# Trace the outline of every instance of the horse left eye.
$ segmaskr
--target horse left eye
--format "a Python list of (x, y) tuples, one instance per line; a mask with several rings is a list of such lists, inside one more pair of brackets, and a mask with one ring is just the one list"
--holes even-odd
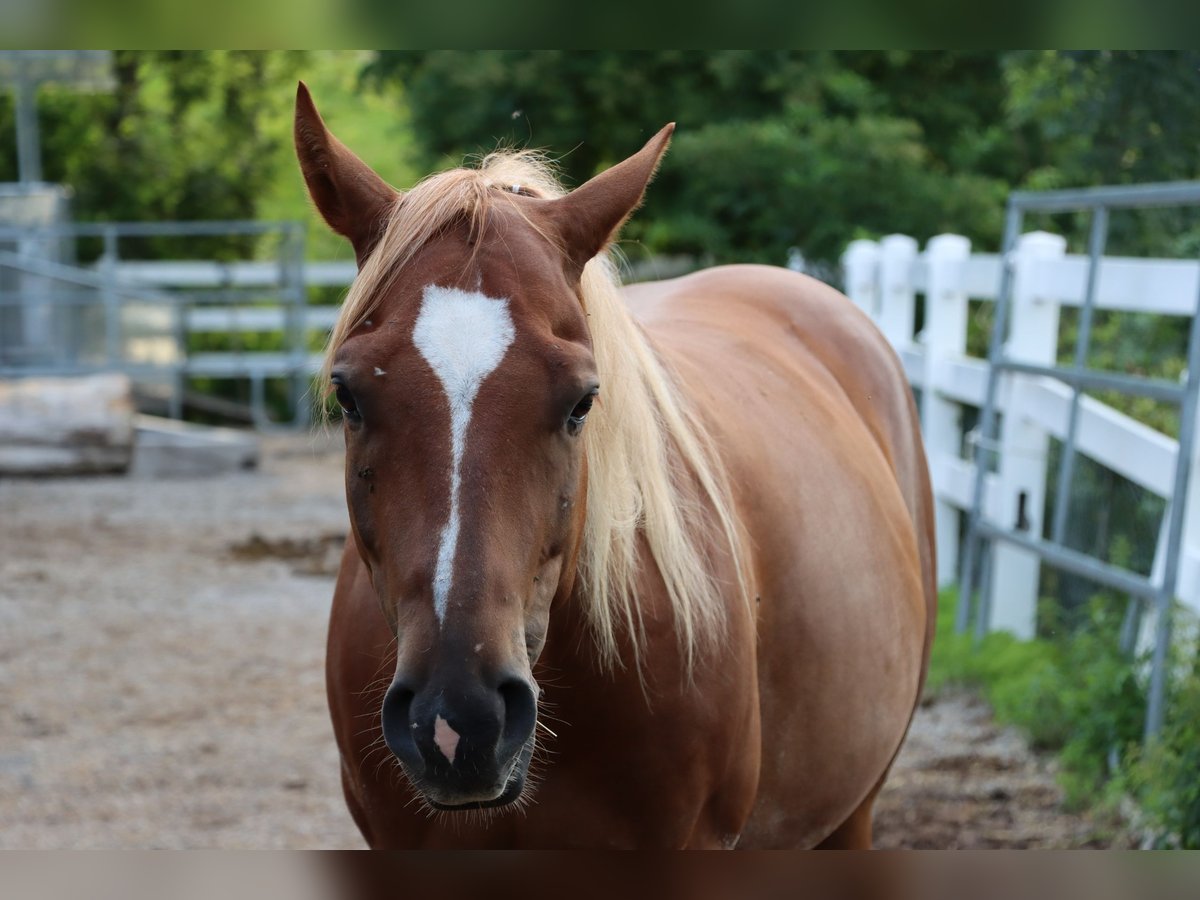
[(344, 383), (334, 380), (333, 385), (337, 402), (341, 408), (344, 415), (350, 420), (355, 421), (360, 418), (360, 413), (353, 395)]
[(598, 393), (598, 388), (593, 388), (576, 404), (567, 420), (567, 432), (573, 436), (578, 434), (581, 430), (587, 415), (591, 410), (594, 400)]

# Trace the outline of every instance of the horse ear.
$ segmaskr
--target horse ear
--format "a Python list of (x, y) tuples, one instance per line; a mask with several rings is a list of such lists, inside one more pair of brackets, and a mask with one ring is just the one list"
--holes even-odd
[(310, 195), (319, 212), (332, 229), (351, 241), (360, 267), (382, 233), (389, 213), (400, 195), (333, 135), (329, 132), (317, 110), (307, 87), (301, 80), (298, 85), (295, 110), (294, 137), (298, 160)]
[(671, 123), (663, 128), (637, 153), (596, 176), (563, 198), (551, 202), (550, 213), (563, 240), (568, 259), (578, 272), (605, 247), (641, 202), (646, 188), (669, 144), (675, 125)]

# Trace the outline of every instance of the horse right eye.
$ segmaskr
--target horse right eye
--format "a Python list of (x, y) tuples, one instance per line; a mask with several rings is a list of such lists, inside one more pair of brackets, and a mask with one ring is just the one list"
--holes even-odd
[(576, 404), (567, 420), (567, 430), (570, 435), (575, 436), (581, 431), (586, 417), (591, 410), (594, 401), (598, 393), (598, 388), (593, 388)]

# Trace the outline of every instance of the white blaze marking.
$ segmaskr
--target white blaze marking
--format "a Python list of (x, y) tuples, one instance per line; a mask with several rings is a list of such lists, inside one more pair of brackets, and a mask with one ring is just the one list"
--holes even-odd
[(451, 418), (451, 448), (450, 511), (447, 523), (442, 532), (433, 583), (434, 605), (439, 624), (444, 621), (451, 583), (459, 529), (459, 499), (462, 459), (474, 400), (483, 381), (500, 363), (515, 335), (507, 300), (491, 298), (481, 293), (431, 285), (424, 288), (422, 305), (413, 334), (415, 345), (439, 379), (448, 400)]
[(460, 736), (449, 724), (445, 719), (438, 715), (435, 720), (434, 740), (438, 748), (449, 762), (453, 765)]

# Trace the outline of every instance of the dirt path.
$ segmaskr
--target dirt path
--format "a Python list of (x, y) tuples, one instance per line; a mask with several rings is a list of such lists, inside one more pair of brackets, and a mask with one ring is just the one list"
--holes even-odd
[(988, 704), (967, 693), (951, 693), (928, 702), (917, 713), (905, 747), (875, 808), (876, 844), (881, 848), (943, 849), (968, 848), (1035, 849), (1132, 846), (1128, 836), (1113, 833), (1084, 816), (1063, 811), (1063, 799), (1050, 762), (1031, 753), (1024, 739), (1015, 731), (995, 725)]
[[(323, 640), (337, 546), (346, 529), (339, 447), (329, 438), (268, 439), (261, 470), (214, 479), (156, 480), (102, 478), (43, 481), (0, 480), (0, 802), (0, 848), (165, 847), (257, 848), (358, 847), (362, 843), (342, 803), (323, 692)], [(1053, 779), (1015, 736), (992, 727), (985, 708), (966, 697), (947, 697), (919, 711), (914, 731), (878, 806), (877, 841), (884, 847), (1073, 847), (1098, 841), (1086, 821), (1062, 813)]]

